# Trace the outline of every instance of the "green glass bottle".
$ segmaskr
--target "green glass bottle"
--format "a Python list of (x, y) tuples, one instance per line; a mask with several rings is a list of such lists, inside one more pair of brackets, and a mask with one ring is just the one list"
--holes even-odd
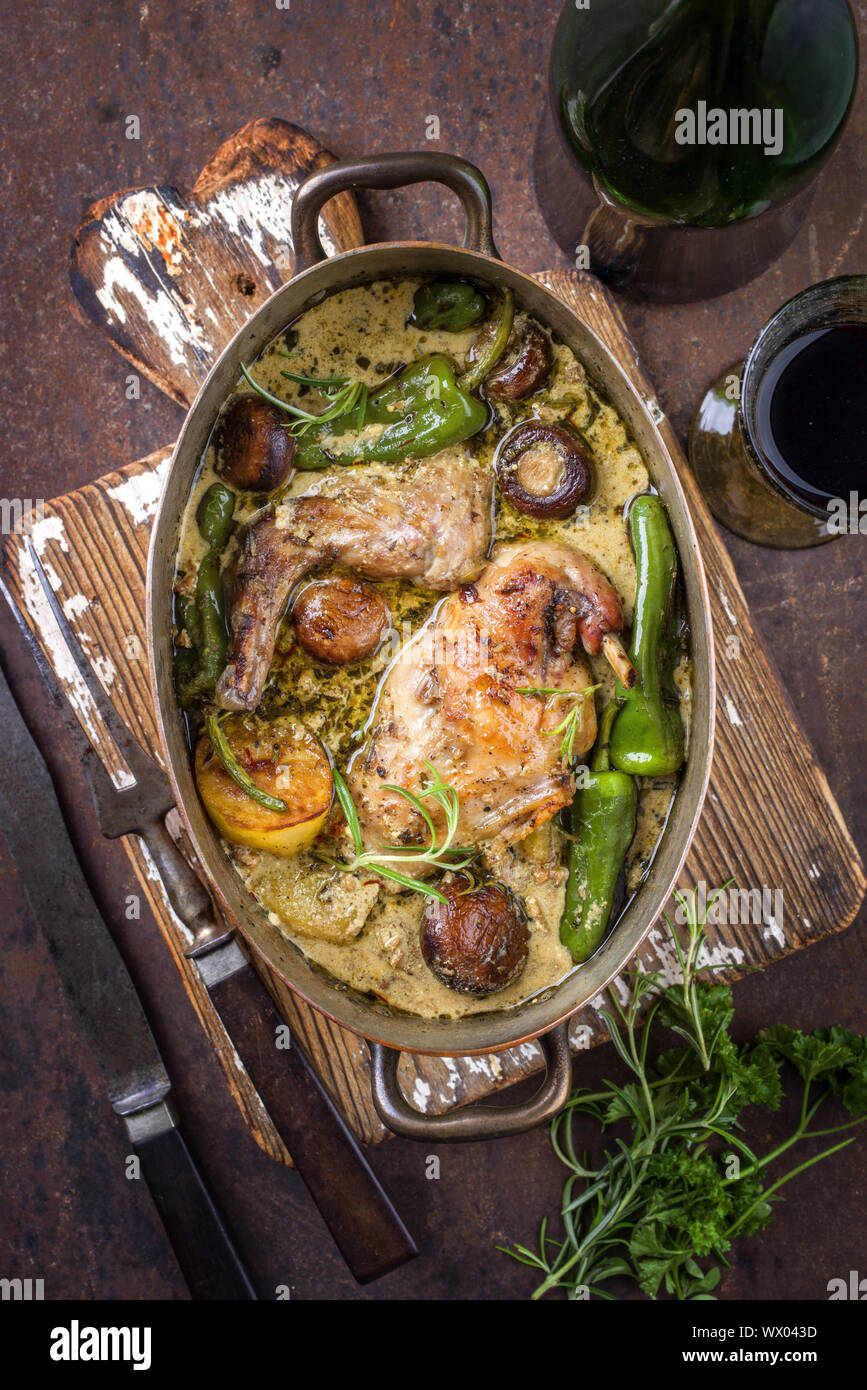
[[(780, 251), (800, 223), (796, 202), (829, 154), (844, 124), (858, 75), (855, 26), (846, 0), (577, 0), (568, 0), (559, 19), (551, 56), (551, 95), (557, 124), (575, 178), (588, 175), (603, 215), (594, 231), (614, 242), (614, 211), (621, 210), (629, 225), (624, 279), (641, 279), (642, 244), (649, 242), (658, 280), (670, 260), (673, 279), (695, 270), (694, 260), (718, 255), (719, 238), (712, 238), (696, 253), (666, 255), (655, 233), (664, 227), (714, 229), (760, 221), (739, 239), (717, 270), (717, 280), (750, 278)], [(578, 211), (581, 199), (573, 192), (564, 199), (562, 183), (557, 196)], [(575, 223), (564, 239), (579, 239), (582, 229)], [(552, 227), (562, 244), (561, 229)]]

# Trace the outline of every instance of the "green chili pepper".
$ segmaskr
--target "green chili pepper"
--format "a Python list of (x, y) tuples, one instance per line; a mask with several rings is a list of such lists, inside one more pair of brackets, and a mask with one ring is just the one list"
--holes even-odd
[(186, 632), (189, 639), (190, 645), (186, 650), (196, 654), (202, 647), (202, 627), (199, 612), (194, 595), (183, 595), (179, 601), (181, 625)]
[(212, 713), (206, 717), (205, 726), (215, 754), (227, 772), (241, 789), (252, 799), (264, 808), (277, 812), (284, 812), (288, 809), (286, 802), (263, 791), (248, 775), (241, 766), (234, 754), (220, 723), (220, 716)]
[(674, 601), (677, 572), (677, 551), (665, 510), (658, 496), (644, 493), (633, 501), (629, 514), (629, 526), (637, 570), (637, 588), (630, 657), (637, 674), (636, 686), (627, 691), (618, 683), (616, 695), (624, 703), (613, 729), (611, 740), (611, 763), (618, 769), (635, 775), (652, 776), (675, 773), (684, 762), (684, 731), (672, 674), (679, 654), (675, 630)]
[(465, 281), (443, 280), (421, 285), (415, 292), (412, 312), (408, 321), (410, 325), (419, 329), (439, 329), (451, 332), (459, 332), (469, 329), (481, 321), (486, 311), (485, 297)]
[(601, 718), (595, 751), (589, 774), (585, 774), (568, 814), (569, 829), (576, 838), (570, 841), (567, 856), (568, 875), (564, 908), (560, 926), (560, 940), (570, 951), (575, 962), (587, 960), (601, 943), (609, 922), (616, 888), (625, 857), (635, 833), (637, 809), (636, 780), (628, 774), (611, 769), (609, 751), (611, 728), (620, 706), (613, 700), (606, 708)]
[(214, 483), (204, 493), (199, 503), (196, 513), (196, 520), (200, 535), (209, 547), (221, 550), (228, 540), (234, 511), (235, 499), (234, 493), (222, 483)]
[(511, 290), (507, 289), (503, 294), (491, 323), (483, 328), (476, 341), (476, 358), (460, 379), (460, 386), (469, 391), (480, 385), (502, 356), (506, 349), (514, 321), (514, 298)]
[(202, 629), (202, 644), (199, 663), (199, 680), (201, 688), (211, 691), (224, 668), (227, 660), (228, 640), (223, 589), (220, 571), (220, 556), (216, 548), (208, 551), (200, 563), (197, 575), (196, 596)]
[(314, 428), (299, 440), (294, 459), (295, 468), (318, 469), (337, 464), (364, 462), (398, 463), (408, 459), (424, 458), (465, 440), (484, 428), (489, 418), (488, 408), (479, 400), (469, 395), (456, 383), (454, 364), (443, 355), (431, 355), (412, 362), (367, 398), (364, 416), (366, 425), (379, 424), (386, 426), (378, 437), (360, 438), (358, 431), (358, 404), (319, 428)]
[(192, 646), (176, 652), (175, 673), (179, 698), (185, 706), (212, 692), (227, 661), (228, 638), (220, 563), (221, 553), (229, 537), (235, 502), (235, 495), (221, 483), (214, 483), (203, 495), (196, 512), (196, 520), (200, 535), (209, 548), (198, 565), (194, 597), (186, 596), (181, 600), (181, 618)]
[(197, 666), (197, 654), (193, 648), (183, 647), (177, 647), (174, 652), (173, 661), (174, 684), (183, 705), (188, 703), (185, 694), (194, 678)]

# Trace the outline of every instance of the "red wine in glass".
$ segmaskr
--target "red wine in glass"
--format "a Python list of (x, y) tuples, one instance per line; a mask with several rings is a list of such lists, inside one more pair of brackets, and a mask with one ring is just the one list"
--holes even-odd
[(713, 515), (729, 529), (748, 540), (782, 549), (818, 545), (845, 533), (862, 532), (862, 504), (867, 510), (867, 275), (847, 275), (811, 286), (783, 305), (762, 328), (744, 364), (729, 367), (706, 392), (696, 414), (689, 440), (690, 462)]
[(756, 439), (764, 460), (780, 485), (805, 503), (818, 504), (824, 511), (830, 498), (847, 497), (864, 485), (867, 460), (867, 324), (841, 324), (804, 333), (784, 348), (768, 368), (758, 389), (755, 418)]

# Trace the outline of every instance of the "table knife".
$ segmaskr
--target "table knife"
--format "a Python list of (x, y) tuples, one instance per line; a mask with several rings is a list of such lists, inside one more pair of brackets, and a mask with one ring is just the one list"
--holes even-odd
[(119, 790), (88, 739), (35, 638), (4, 585), (0, 583), (79, 753), (103, 834), (112, 839), (133, 832), (142, 838), (155, 862), (173, 910), (191, 933), (186, 953), (192, 959), (238, 1055), (354, 1277), (362, 1284), (378, 1278), (417, 1255), (417, 1246), (294, 1035), (289, 1048), (277, 1047), (278, 1030), (285, 1032), (285, 1024), (267, 990), (239, 946), (233, 928), (223, 920), (203, 883), (180, 851), (165, 824), (165, 816), (174, 806), (174, 796), (167, 776), (128, 731), (81, 650), (29, 538), (25, 547), (64, 641), (105, 725), (136, 784)]
[(234, 1242), (186, 1144), (170, 1101), (171, 1085), (133, 983), (89, 889), (70, 840), (48, 768), (29, 733), (0, 670), (0, 828), (35, 919), (49, 947), (62, 984), (104, 1078), (113, 1109), (121, 1118), (191, 1293), (195, 1299), (253, 1300), (257, 1297)]

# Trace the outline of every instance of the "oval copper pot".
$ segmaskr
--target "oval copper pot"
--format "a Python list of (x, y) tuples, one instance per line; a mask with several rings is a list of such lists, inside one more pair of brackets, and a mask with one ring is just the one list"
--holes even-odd
[[(228, 917), (271, 970), (314, 1007), (372, 1042), (374, 1100), (384, 1121), (397, 1132), (417, 1138), (476, 1138), (518, 1132), (551, 1117), (564, 1103), (570, 1086), (568, 1019), (619, 974), (652, 928), (677, 882), (700, 815), (710, 772), (714, 719), (713, 640), (705, 576), (683, 491), (653, 416), (603, 342), (569, 308), (536, 281), (500, 260), (492, 238), (490, 193), (481, 172), (460, 159), (434, 153), (404, 153), (333, 164), (311, 176), (297, 191), (292, 210), (292, 236), (298, 259), (294, 278), (274, 293), (226, 347), (202, 385), (178, 438), (153, 531), (148, 570), (148, 625), (151, 671), (162, 747), (179, 806), (199, 858)], [(615, 928), (592, 959), (539, 996), (519, 1006), (455, 1020), (427, 1019), (403, 1014), (347, 988), (311, 961), (271, 923), (230, 865), (197, 795), (183, 725), (172, 686), (172, 590), (180, 523), (199, 462), (220, 406), (238, 381), (240, 362), (251, 362), (288, 323), (335, 291), (385, 278), (428, 275), (465, 276), (498, 289), (511, 288), (526, 308), (573, 349), (623, 418), (668, 509), (680, 553), (691, 631), (694, 677), (690, 750), (678, 793), (648, 876)], [(459, 195), (467, 218), (463, 248), (429, 242), (375, 244), (327, 259), (317, 236), (318, 213), (325, 202), (343, 189), (396, 187), (430, 180), (443, 183)], [(396, 1084), (399, 1049), (443, 1055), (492, 1053), (536, 1038), (540, 1040), (548, 1067), (541, 1089), (530, 1101), (505, 1108), (474, 1106), (442, 1116), (425, 1116), (408, 1105)]]

